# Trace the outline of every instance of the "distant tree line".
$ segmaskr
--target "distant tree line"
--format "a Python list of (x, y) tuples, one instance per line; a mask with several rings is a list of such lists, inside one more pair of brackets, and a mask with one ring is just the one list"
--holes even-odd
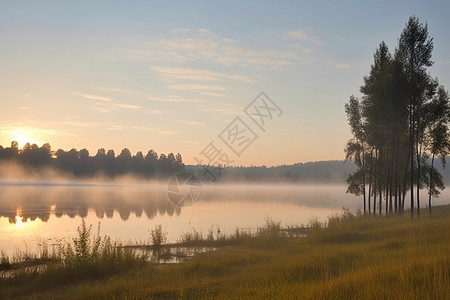
[(404, 211), (406, 195), (409, 190), (411, 213), (412, 217), (416, 207), (418, 216), (420, 212), (420, 189), (426, 189), (428, 194), (428, 203), (431, 215), (431, 198), (437, 196), (444, 187), (442, 176), (435, 165), (438, 157), (445, 167), (445, 157), (450, 153), (450, 106), (448, 92), (427, 72), (427, 68), (433, 65), (432, 57), (433, 39), (428, 37), (427, 24), (421, 24), (416, 16), (410, 18), (399, 38), (397, 47), (393, 55), (389, 51), (387, 45), (382, 42), (374, 55), (374, 62), (371, 67), (370, 74), (364, 78), (364, 83), (360, 89), (362, 95), (361, 99), (352, 96), (345, 106), (346, 113), (353, 137), (348, 142), (345, 150), (346, 158), (354, 161), (358, 169), (348, 177), (348, 192), (357, 195), (363, 195), (364, 212), (380, 214), (384, 203), (385, 214), (400, 213)]
[(140, 176), (148, 178), (155, 177), (165, 177), (173, 175), (185, 169), (185, 167), (180, 154), (169, 153), (168, 155), (162, 154), (158, 155), (154, 150), (149, 150), (145, 156), (140, 150), (133, 156), (128, 148), (124, 148), (117, 157), (113, 149), (107, 151), (103, 148), (99, 149), (95, 156), (90, 156), (89, 151), (85, 149), (78, 150), (74, 149), (67, 151), (60, 149), (53, 151), (48, 143), (44, 144), (40, 147), (35, 144), (28, 143), (20, 150), (17, 142), (13, 141), (10, 147), (4, 148), (0, 145), (0, 161), (6, 161), (17, 162), (27, 169), (34, 170), (50, 167), (67, 174), (77, 177), (92, 177), (98, 175), (102, 175), (112, 177), (129, 174)]
[(345, 163), (341, 160), (337, 161), (326, 161), (299, 163), (289, 165), (269, 166), (229, 166), (225, 168), (221, 168), (216, 166), (186, 166), (186, 170), (193, 173), (203, 182), (219, 182), (223, 183), (228, 182), (267, 183), (296, 183), (307, 184), (311, 183), (330, 184), (344, 183), (348, 175), (356, 170), (356, 166), (352, 163)]

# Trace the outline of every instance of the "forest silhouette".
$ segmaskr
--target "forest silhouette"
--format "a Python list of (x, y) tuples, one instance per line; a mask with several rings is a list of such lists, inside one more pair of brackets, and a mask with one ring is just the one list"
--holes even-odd
[(133, 156), (128, 148), (124, 148), (117, 157), (113, 149), (107, 151), (103, 148), (99, 149), (95, 156), (90, 156), (89, 151), (85, 149), (78, 150), (74, 148), (68, 151), (61, 149), (54, 151), (51, 148), (50, 144), (46, 143), (39, 147), (38, 145), (28, 143), (20, 150), (17, 141), (12, 141), (10, 147), (3, 148), (0, 144), (0, 161), (12, 162), (18, 164), (30, 172), (34, 172), (47, 168), (51, 168), (65, 175), (69, 175), (78, 178), (88, 178), (101, 175), (111, 178), (118, 176), (129, 174), (146, 178), (166, 178), (186, 169), (180, 153), (175, 155), (172, 153), (159, 155), (153, 150), (149, 150), (145, 156), (140, 150)]

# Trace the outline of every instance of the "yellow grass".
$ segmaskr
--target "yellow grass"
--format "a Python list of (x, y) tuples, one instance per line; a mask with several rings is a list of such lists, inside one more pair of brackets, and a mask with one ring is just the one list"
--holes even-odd
[[(410, 219), (407, 212), (404, 216), (382, 217), (367, 217), (354, 215), (334, 218), (328, 228), (314, 229), (307, 238), (291, 238), (268, 234), (243, 239), (234, 245), (198, 255), (192, 260), (185, 263), (173, 265), (158, 265), (147, 263), (118, 273), (107, 278), (71, 281), (55, 286), (48, 285), (44, 288), (35, 285), (44, 274), (36, 275), (25, 282), (19, 279), (0, 282), (0, 298), (27, 297), (38, 299), (47, 297), (82, 299), (101, 299), (105, 298), (122, 299), (337, 299), (448, 299), (450, 292), (450, 206), (435, 207), (433, 216), (427, 216), (424, 210), (420, 219)], [(33, 287), (24, 289), (24, 285)]]

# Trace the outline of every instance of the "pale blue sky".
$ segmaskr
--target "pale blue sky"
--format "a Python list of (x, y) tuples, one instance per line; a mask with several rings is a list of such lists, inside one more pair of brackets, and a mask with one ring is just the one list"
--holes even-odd
[[(87, 148), (93, 156), (100, 146), (118, 152), (126, 146), (134, 153), (152, 148), (159, 153), (180, 152), (187, 163), (195, 163), (194, 158), (212, 141), (238, 164), (272, 165), (343, 158), (343, 147), (350, 136), (343, 108), (350, 95), (358, 95), (363, 76), (369, 73), (374, 51), (383, 39), (394, 52), (397, 40), (409, 17), (415, 15), (428, 24), (435, 46), (433, 57), (435, 64), (429, 71), (448, 89), (450, 85), (450, 38), (448, 34), (450, 5), (442, 1), (341, 1), (282, 1), (278, 3), (265, 1), (95, 1), (3, 1), (0, 5), (0, 102), (0, 145), (9, 145), (12, 138), (39, 143), (50, 142), (54, 149)], [(237, 158), (217, 136), (238, 115), (254, 129), (259, 138)], [(260, 131), (242, 111), (263, 90), (283, 111), (283, 115), (271, 121), (265, 132)]]

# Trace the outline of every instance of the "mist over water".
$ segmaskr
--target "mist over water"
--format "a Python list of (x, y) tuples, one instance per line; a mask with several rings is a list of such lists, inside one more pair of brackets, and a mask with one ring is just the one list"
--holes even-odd
[[(95, 227), (101, 221), (101, 233), (131, 243), (149, 240), (149, 231), (160, 224), (167, 233), (170, 242), (176, 242), (182, 233), (195, 229), (206, 234), (211, 227), (224, 233), (231, 232), (238, 228), (251, 230), (264, 223), (264, 217), (270, 217), (276, 221), (281, 221), (283, 225), (295, 225), (306, 224), (312, 217), (323, 221), (344, 207), (354, 210), (362, 208), (362, 199), (345, 193), (347, 185), (241, 184), (205, 184), (202, 188), (202, 196), (198, 202), (188, 207), (179, 207), (172, 204), (168, 198), (166, 182), (139, 183), (125, 182), (121, 183), (93, 181), (89, 182), (53, 181), (17, 181), (13, 182), (0, 182), (0, 249), (12, 254), (16, 249), (35, 250), (44, 240), (50, 245), (58, 239), (74, 236), (82, 218)], [(445, 192), (440, 199), (434, 199), (434, 205), (449, 204), (449, 194)], [(423, 206), (427, 203), (424, 195), (422, 199)]]

